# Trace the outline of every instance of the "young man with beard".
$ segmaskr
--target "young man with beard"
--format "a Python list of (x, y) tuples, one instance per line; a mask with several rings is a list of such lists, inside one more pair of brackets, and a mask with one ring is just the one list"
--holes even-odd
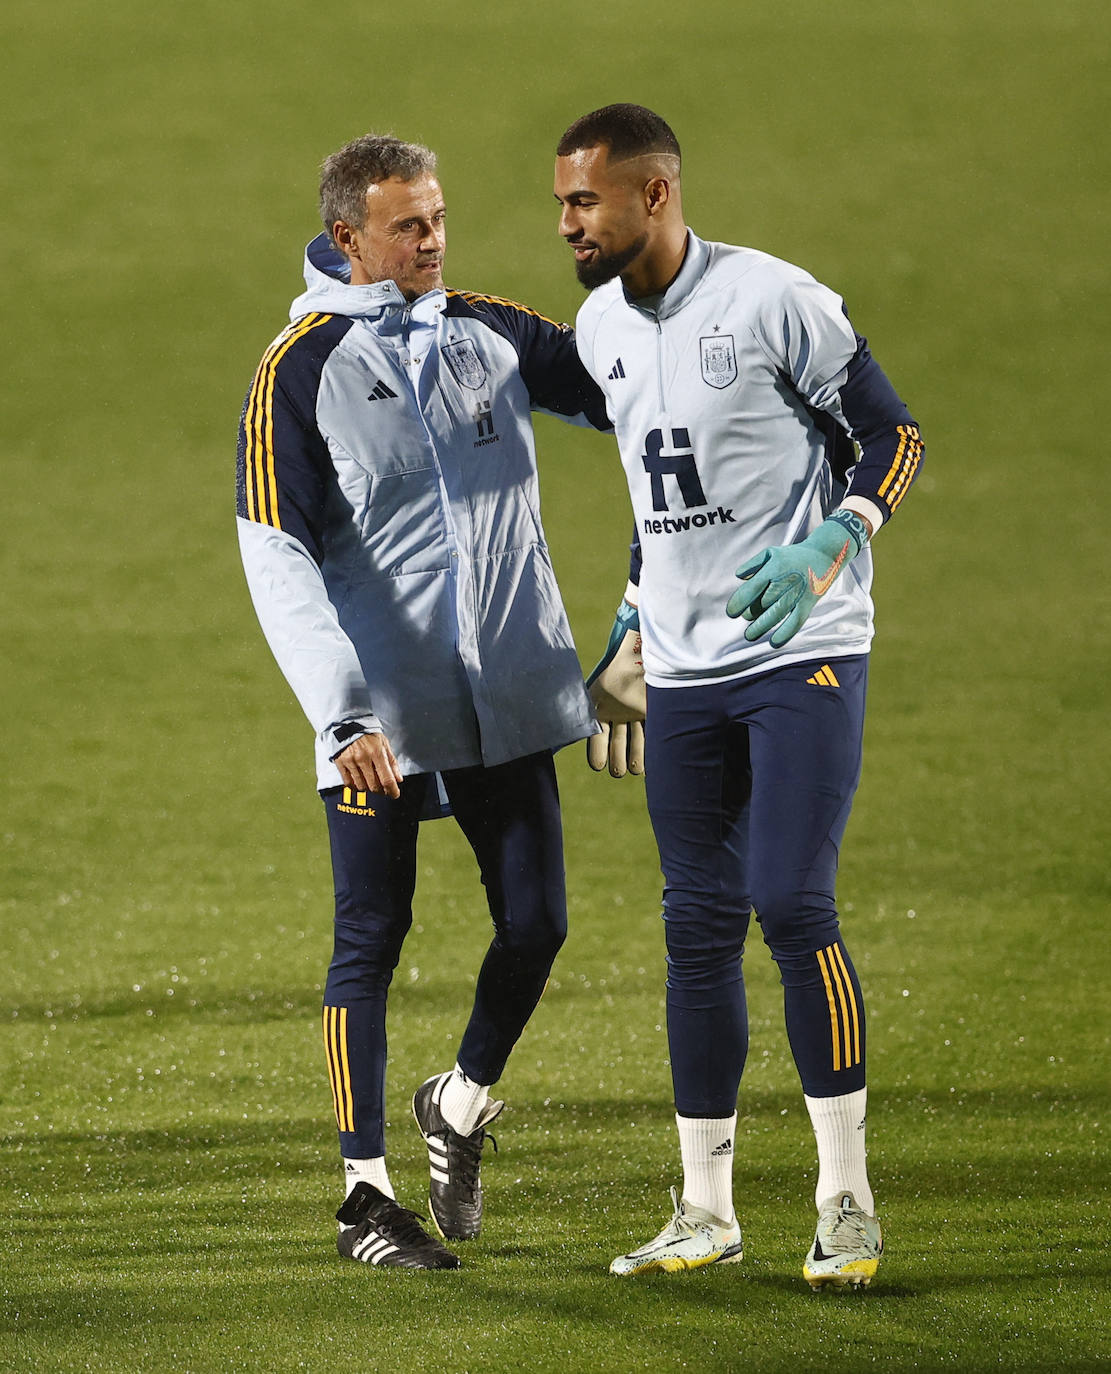
[(484, 1210), (479, 1164), (487, 1127), (504, 1105), (489, 1095), (541, 994), (567, 929), (562, 840), (553, 751), (597, 731), (543, 535), (530, 411), (541, 409), (609, 429), (600, 392), (580, 365), (570, 330), (502, 298), (443, 288), (446, 208), (431, 151), (390, 137), (367, 134), (325, 160), (320, 189), (324, 232), (306, 250), (306, 291), (293, 302), (290, 324), (266, 351), (246, 400), (238, 443), (238, 524), (242, 558), (255, 608), (272, 651), (316, 732), (317, 781), (327, 816), (335, 881), (335, 945), (324, 993), (324, 1040), (348, 1194), (338, 1213), (340, 1255), (374, 1266), (445, 1269), (460, 1263), (395, 1199), (385, 1163), (386, 994), (412, 917), (418, 823), (450, 806), (477, 858), (495, 933), (482, 965), (454, 1069), (433, 1075), (414, 1093), (413, 1111), (429, 1152), (431, 1215), (445, 1240), (477, 1236)]
[[(802, 1272), (813, 1286), (867, 1285), (877, 1269), (882, 1244), (865, 1162), (865, 1017), (859, 980), (839, 929), (834, 893), (838, 852), (859, 775), (868, 650), (872, 636), (870, 540), (898, 507), (915, 477), (924, 451), (918, 429), (834, 293), (797, 267), (748, 248), (702, 241), (686, 225), (681, 204), (679, 143), (665, 121), (644, 107), (614, 104), (577, 119), (558, 144), (555, 178), (561, 234), (574, 251), (577, 277), (592, 293), (577, 317), (577, 344), (586, 368), (603, 389), (616, 431), (637, 525), (630, 585), (591, 688), (603, 723), (643, 722), (647, 802), (664, 874), (668, 1036), (684, 1181), (671, 1221), (654, 1240), (613, 1260), (612, 1273), (633, 1274), (741, 1260), (743, 1250), (731, 1192), (737, 1094), (749, 1044), (741, 955), (753, 908), (782, 977), (787, 1031), (818, 1146), (817, 1230)], [(617, 735), (610, 742), (611, 772), (625, 771)]]

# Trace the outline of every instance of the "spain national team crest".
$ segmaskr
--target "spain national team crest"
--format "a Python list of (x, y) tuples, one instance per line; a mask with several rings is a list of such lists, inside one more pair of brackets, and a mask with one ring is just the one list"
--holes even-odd
[(714, 389), (724, 389), (738, 377), (733, 335), (719, 334), (701, 337), (701, 367), (703, 380)]
[(461, 386), (470, 389), (480, 389), (487, 381), (487, 371), (472, 341), (467, 339), (444, 346), (442, 351), (456, 379)]

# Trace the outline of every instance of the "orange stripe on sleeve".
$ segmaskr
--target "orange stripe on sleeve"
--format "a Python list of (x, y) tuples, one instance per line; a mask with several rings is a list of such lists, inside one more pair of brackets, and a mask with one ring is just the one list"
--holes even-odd
[(254, 457), (262, 395), (265, 385), (266, 370), (281, 339), (285, 337), (284, 333), (265, 353), (253, 380), (244, 419), (245, 443), (246, 494), (249, 520), (261, 523), (257, 502)]
[(459, 296), (469, 304), (484, 302), (506, 306), (517, 310), (560, 328), (559, 323), (531, 308), (513, 300), (497, 296), (466, 291), (450, 290), (446, 292), (448, 297)]
[(892, 464), (878, 490), (878, 495), (882, 498), (901, 467), (908, 438), (906, 426), (897, 426), (897, 432), (900, 436), (900, 441)]
[(894, 512), (909, 490), (923, 454), (923, 446), (917, 442), (909, 454), (903, 470), (896, 484), (887, 498), (890, 510)]
[(331, 315), (309, 314), (288, 327), (274, 342), (264, 356), (252, 385), (245, 422), (246, 448), (245, 456), (248, 518), (280, 529), (273, 435), (273, 400), (278, 364), (294, 343), (330, 319)]

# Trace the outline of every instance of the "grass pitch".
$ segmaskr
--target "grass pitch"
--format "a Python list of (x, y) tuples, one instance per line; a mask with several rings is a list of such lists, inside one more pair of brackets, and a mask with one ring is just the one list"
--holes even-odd
[[(373, 2), (354, 14), (206, 1), (183, 10), (14, 2), (4, 94), (4, 267), (17, 305), (4, 340), (5, 801), (0, 831), (0, 1126), (5, 1216), (0, 1232), (0, 1368), (15, 1370), (503, 1370), (1094, 1369), (1107, 1363), (1107, 869), (1096, 818), (1106, 810), (1108, 635), (1097, 397), (1107, 287), (1106, 14), (1094, 3), (797, 4), (787, 13), (713, 2), (689, 14), (654, 0), (571, 15), (548, 7), (445, 3), (417, 16)], [(314, 234), (315, 166), (344, 139), (376, 126), (437, 147), (451, 214), (448, 280), (572, 317), (580, 299), (550, 200), (551, 148), (571, 118), (617, 98), (660, 108), (684, 142), (688, 218), (703, 235), (750, 243), (802, 263), (839, 290), (925, 429), (930, 466), (876, 549), (878, 613), (864, 779), (846, 841), (839, 893), (869, 1005), (872, 1169), (889, 1248), (872, 1291), (813, 1296), (799, 1277), (812, 1223), (813, 1147), (781, 1026), (780, 989), (756, 937), (747, 957), (753, 1039), (738, 1128), (736, 1195), (747, 1247), (744, 1264), (682, 1276), (609, 1279), (608, 1259), (662, 1226), (679, 1163), (668, 1099), (658, 875), (639, 784), (588, 776), (579, 749), (561, 756), (572, 931), (547, 994), (505, 1077), (499, 1154), (487, 1163), (488, 1225), (458, 1274), (371, 1273), (335, 1258), (330, 1220), (340, 1193), (317, 1017), (330, 939), (325, 829), (312, 786), (309, 733), (260, 640), (236, 563), (231, 515), (233, 432), (248, 379), (298, 287), (301, 245)], [(424, 830), (416, 921), (391, 997), (390, 1166), (402, 1201), (418, 1206), (426, 1173), (407, 1098), (427, 1073), (450, 1064), (487, 932), (473, 860), (450, 821)], [(629, 513), (609, 441), (539, 423), (547, 530), (584, 662), (594, 661), (622, 586)]]

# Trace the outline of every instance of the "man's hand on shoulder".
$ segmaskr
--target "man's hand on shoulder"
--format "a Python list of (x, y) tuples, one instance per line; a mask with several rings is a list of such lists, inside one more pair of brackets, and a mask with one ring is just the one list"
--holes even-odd
[(385, 735), (379, 732), (360, 735), (333, 759), (341, 774), (344, 784), (355, 789), (389, 796), (395, 799), (399, 797), (402, 778), (396, 759)]

